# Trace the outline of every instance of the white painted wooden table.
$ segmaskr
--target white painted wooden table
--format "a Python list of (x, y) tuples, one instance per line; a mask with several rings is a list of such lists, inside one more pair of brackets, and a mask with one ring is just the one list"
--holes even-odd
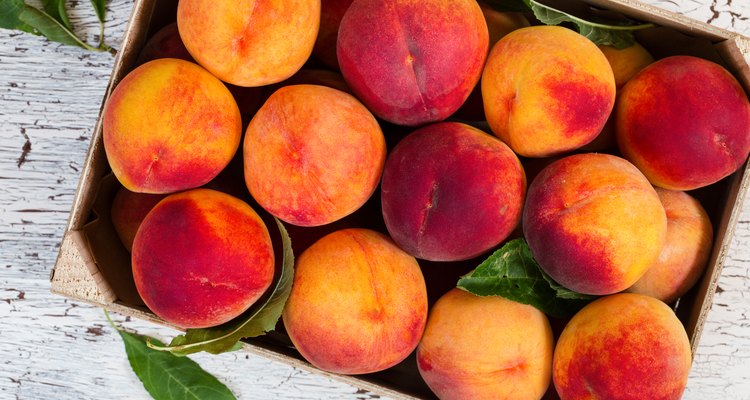
[[(149, 397), (130, 369), (119, 336), (106, 324), (102, 310), (73, 302), (49, 293), (48, 277), (58, 249), (106, 84), (113, 64), (113, 57), (64, 46), (27, 34), (0, 30), (0, 399), (144, 399)], [(747, 200), (695, 360), (685, 397), (691, 399), (750, 399), (750, 204)], [(197, 355), (193, 358), (224, 382), (242, 399), (365, 399), (377, 397), (366, 392), (271, 361), (241, 353), (217, 356)], [(750, 36), (750, 0), (648, 0), (647, 2)], [(114, 0), (109, 4), (106, 28), (107, 42), (117, 49), (132, 6), (132, 0)], [(92, 43), (99, 27), (87, 1), (76, 1), (70, 19)], [(150, 324), (116, 318), (123, 326), (144, 333), (170, 339), (176, 332)]]

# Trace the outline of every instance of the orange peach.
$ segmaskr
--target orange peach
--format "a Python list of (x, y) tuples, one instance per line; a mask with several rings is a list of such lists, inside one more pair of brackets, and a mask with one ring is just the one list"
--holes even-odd
[(554, 352), (553, 371), (554, 385), (562, 400), (607, 399), (638, 400), (642, 399), (659, 400), (679, 400), (686, 386), (691, 364), (691, 349), (685, 329), (670, 308), (662, 302), (651, 297), (638, 294), (625, 293), (612, 295), (595, 301), (584, 308), (572, 318), (561, 334)]
[(196, 328), (220, 325), (242, 314), (262, 295), (271, 284), (274, 273), (274, 255), (268, 230), (260, 218), (249, 205), (227, 194), (207, 189), (196, 189), (168, 196), (153, 208), (144, 220), (135, 237), (132, 254), (133, 273), (137, 289), (147, 306), (162, 319), (183, 328)]
[(479, 79), (487, 55), (488, 43), (488, 30), (480, 8), (475, 0), (355, 0), (344, 16), (339, 29), (337, 55), (342, 74), (353, 91), (373, 113), (390, 122), (401, 125), (414, 126), (442, 120), (454, 113), (467, 98)]
[(380, 233), (363, 229), (345, 229), (329, 234), (318, 241), (301, 254), (297, 260), (292, 290), (283, 313), (284, 326), (292, 342), (305, 359), (320, 369), (343, 374), (359, 374), (380, 371), (401, 362), (415, 349), (422, 335), (427, 317), (427, 295), (423, 276), (415, 259), (401, 250), (388, 238)]
[(166, 196), (163, 194), (149, 194), (132, 192), (123, 187), (121, 187), (116, 194), (111, 207), (111, 219), (114, 227), (121, 241), (128, 251), (132, 251), (132, 245), (137, 231), (143, 220), (151, 209)]
[(588, 153), (566, 157), (551, 164), (539, 173), (529, 187), (523, 215), (524, 235), (535, 259), (550, 276), (565, 287), (581, 293), (601, 295), (622, 291), (637, 281), (656, 260), (665, 242), (668, 222), (664, 210), (654, 189), (640, 171), (624, 159), (610, 155)]
[(424, 334), (417, 350), (417, 362), (420, 374), (433, 392), (442, 400), (462, 399), (541, 399), (550, 384), (554, 344), (551, 327), (545, 315), (534, 307), (495, 296), (480, 297), (454, 288), (439, 299), (430, 312)]
[(654, 185), (672, 190), (691, 190), (712, 184), (736, 171), (746, 160), (750, 151), (750, 102), (737, 80), (723, 67), (710, 61), (688, 56), (673, 56), (658, 61), (645, 68), (625, 85), (619, 97), (616, 113), (616, 136), (622, 154), (642, 171)]
[(518, 154), (527, 157), (546, 157), (574, 150), (592, 141), (603, 127), (613, 107), (615, 98), (615, 84), (612, 70), (606, 58), (590, 40), (569, 29), (556, 26), (534, 26), (513, 31), (499, 41), (490, 52), (482, 77), (481, 87), (486, 117), (492, 131)]
[(240, 114), (236, 103), (231, 94), (221, 82), (198, 65), (178, 59), (159, 59), (147, 63), (130, 72), (117, 86), (108, 100), (103, 111), (103, 141), (109, 163), (114, 173), (123, 186), (132, 191), (147, 193), (168, 193), (198, 187), (210, 181), (230, 162), (239, 145), (242, 128)]
[(340, 23), (345, 13), (354, 0), (321, 0), (321, 12), (320, 27), (313, 51), (314, 56), (328, 67), (338, 69), (338, 63), (336, 51), (336, 45)]
[(287, 0), (267, 1), (245, 0), (180, 0), (177, 9), (177, 21), (180, 35), (190, 53), (196, 61), (221, 80), (239, 86), (262, 86), (284, 80), (299, 70), (311, 54), (320, 23), (320, 0)]
[(248, 189), (257, 202), (270, 213), (291, 224), (306, 226), (315, 226), (330, 223), (352, 213), (366, 202), (378, 185), (385, 160), (385, 139), (377, 122), (370, 112), (353, 96), (328, 87), (311, 85), (294, 85), (281, 88), (272, 95), (255, 115), (247, 129), (244, 144), (244, 161), (245, 179)]
[(668, 224), (666, 242), (657, 260), (647, 271), (628, 291), (648, 295), (669, 303), (673, 302), (686, 293), (700, 278), (706, 266), (712, 246), (713, 231), (710, 219), (701, 204), (687, 193), (656, 188), (657, 192), (666, 212)]

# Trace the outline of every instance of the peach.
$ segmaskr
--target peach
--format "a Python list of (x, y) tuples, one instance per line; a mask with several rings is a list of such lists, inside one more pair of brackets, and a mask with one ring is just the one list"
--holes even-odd
[(401, 250), (388, 238), (380, 233), (363, 229), (345, 229), (330, 234), (322, 238), (300, 255), (296, 263), (292, 290), (283, 312), (283, 322), (290, 339), (305, 359), (320, 369), (343, 374), (359, 374), (380, 371), (401, 362), (415, 349), (422, 335), (427, 317), (427, 295), (423, 276), (415, 259)]
[(231, 94), (221, 82), (198, 65), (178, 59), (159, 59), (147, 63), (130, 72), (117, 86), (108, 100), (103, 111), (103, 141), (109, 163), (114, 173), (123, 186), (132, 191), (147, 193), (168, 193), (198, 187), (210, 181), (229, 163), (238, 148), (242, 131), (241, 118), (237, 105)]
[(121, 186), (116, 194), (111, 207), (111, 219), (116, 232), (121, 241), (128, 251), (132, 251), (132, 245), (137, 231), (143, 220), (151, 209), (167, 195), (161, 194), (148, 194), (132, 192)]
[(665, 209), (668, 223), (666, 242), (657, 260), (647, 271), (628, 291), (648, 295), (669, 303), (673, 302), (686, 293), (700, 278), (706, 266), (712, 246), (713, 231), (710, 219), (701, 204), (687, 193), (655, 188)]
[(143, 221), (133, 243), (132, 259), (133, 273), (137, 289), (147, 306), (158, 316), (168, 322), (183, 328), (198, 328), (219, 325), (237, 317), (250, 307), (270, 286), (274, 273), (274, 255), (268, 230), (260, 218), (249, 205), (227, 194), (207, 189), (195, 189), (168, 196), (153, 208)]
[(640, 294), (623, 293), (605, 297), (597, 300), (585, 307), (572, 318), (561, 334), (554, 352), (553, 377), (555, 387), (562, 400), (589, 399), (623, 399), (677, 400), (681, 398), (686, 385), (691, 365), (691, 350), (685, 329), (670, 308), (660, 301)]
[(237, 0), (180, 0), (177, 9), (177, 22), (180, 34), (187, 48), (196, 61), (221, 80), (239, 86), (261, 86), (282, 81), (299, 70), (311, 54), (320, 23), (320, 0), (279, 0), (275, 1)]
[(264, 209), (281, 219), (294, 225), (315, 226), (330, 223), (352, 213), (365, 203), (377, 187), (385, 160), (385, 139), (377, 122), (370, 112), (353, 96), (328, 87), (311, 85), (292, 85), (277, 90), (258, 111), (247, 128), (244, 144), (244, 159), (245, 181), (252, 196)]
[(152, 36), (144, 46), (139, 55), (137, 63), (139, 65), (156, 59), (165, 58), (175, 58), (193, 62), (194, 60), (181, 40), (176, 23), (171, 23), (158, 31)]
[(396, 243), (409, 253), (419, 258), (435, 261), (453, 261), (467, 259), (479, 255), (502, 242), (513, 230), (520, 220), (526, 186), (524, 171), (516, 155), (501, 141), (475, 128), (461, 123), (447, 122), (427, 126), (412, 133), (399, 142), (388, 157), (383, 175), (381, 196), (383, 217), (388, 230)]
[(488, 30), (480, 8), (475, 0), (355, 0), (345, 14), (340, 26), (337, 45), (337, 55), (342, 74), (353, 91), (374, 114), (390, 122), (402, 125), (414, 126), (445, 119), (456, 111), (466, 99), (478, 81), (486, 58), (488, 46)]
[(737, 80), (726, 70), (718, 64), (692, 56), (674, 56), (660, 60), (644, 69), (625, 85), (619, 97), (616, 113), (616, 136), (622, 154), (642, 171), (654, 185), (672, 190), (691, 190), (712, 184), (736, 171), (746, 160), (750, 151), (750, 102)]
[(542, 312), (533, 307), (495, 296), (480, 297), (454, 288), (441, 297), (431, 309), (424, 334), (417, 350), (417, 362), (420, 374), (432, 391), (442, 400), (459, 399), (541, 399), (547, 390), (551, 379), (552, 356), (554, 347), (552, 331), (548, 320)]
[(562, 285), (577, 292), (596, 295), (610, 294), (624, 290), (636, 282), (657, 259), (666, 239), (667, 221), (664, 209), (657, 194), (646, 178), (632, 164), (621, 158), (612, 155), (588, 153), (565, 157), (551, 164), (539, 173), (530, 186), (523, 214), (523, 226), (524, 234), (533, 255), (545, 272)]
[[(622, 49), (618, 49), (612, 46), (599, 45), (599, 48), (605, 56), (613, 70), (617, 91), (619, 92), (624, 84), (643, 68), (644, 68), (655, 61), (649, 52), (636, 42), (632, 46)], [(582, 147), (582, 150), (589, 151), (598, 151), (615, 149), (617, 146), (615, 135), (614, 112), (609, 118), (599, 134), (593, 141)]]
[(336, 45), (340, 23), (353, 0), (321, 0), (321, 10), (320, 27), (313, 51), (314, 56), (324, 64), (329, 67), (337, 69), (339, 68), (336, 51)]
[(556, 26), (534, 26), (513, 31), (499, 41), (490, 52), (482, 77), (481, 87), (486, 117), (492, 131), (518, 154), (527, 157), (546, 157), (574, 150), (592, 141), (601, 130), (612, 110), (615, 98), (615, 83), (611, 67), (602, 52), (588, 39), (569, 29)]

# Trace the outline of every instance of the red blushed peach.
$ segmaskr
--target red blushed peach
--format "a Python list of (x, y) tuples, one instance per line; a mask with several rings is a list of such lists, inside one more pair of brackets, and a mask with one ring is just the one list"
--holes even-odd
[(613, 295), (595, 301), (584, 308), (572, 318), (560, 336), (554, 353), (553, 370), (554, 385), (562, 400), (606, 399), (637, 400), (679, 400), (686, 386), (691, 364), (691, 350), (685, 329), (670, 308), (660, 301), (647, 296), (626, 293)]
[(176, 23), (172, 23), (164, 27), (152, 36), (141, 51), (137, 63), (139, 65), (156, 59), (165, 58), (174, 58), (194, 62), (193, 58), (185, 47), (180, 37)]
[(132, 251), (132, 245), (137, 231), (143, 220), (151, 209), (166, 196), (164, 195), (157, 195), (131, 192), (122, 186), (116, 194), (112, 204), (111, 213), (111, 217), (114, 228), (122, 242), (128, 251)]
[(147, 193), (168, 193), (198, 187), (210, 181), (229, 163), (238, 148), (242, 129), (240, 113), (231, 94), (221, 82), (198, 65), (178, 59), (159, 59), (147, 63), (130, 72), (117, 86), (108, 100), (103, 113), (103, 141), (109, 163), (114, 173), (123, 186), (132, 191)]
[(616, 113), (616, 132), (618, 144), (624, 156), (639, 168), (654, 185), (673, 190), (691, 190), (712, 184), (736, 171), (746, 160), (750, 151), (750, 102), (737, 80), (720, 65), (699, 58), (687, 56), (675, 56), (660, 60), (644, 69), (627, 83), (619, 97)]
[(427, 317), (427, 295), (423, 276), (415, 259), (404, 252), (385, 236), (373, 231), (361, 229), (347, 229), (332, 233), (322, 238), (300, 255), (296, 263), (292, 290), (283, 313), (284, 325), (291, 340), (303, 357), (315, 366), (326, 371), (347, 374), (359, 374), (380, 371), (399, 363), (415, 349), (422, 335)]
[(665, 242), (667, 229), (667, 218), (658, 196), (648, 181), (632, 164), (621, 158), (609, 155), (588, 153), (565, 157), (545, 168), (530, 185), (523, 214), (524, 235), (535, 259), (550, 276), (565, 287), (581, 293), (601, 295), (622, 291), (637, 281), (656, 260)]
[(390, 122), (402, 125), (414, 126), (445, 119), (461, 106), (479, 79), (488, 50), (488, 30), (480, 8), (474, 0), (355, 0), (345, 14), (340, 26), (337, 45), (337, 55), (342, 74), (354, 92), (373, 113)]
[(569, 29), (556, 26), (534, 26), (513, 31), (499, 41), (490, 52), (482, 77), (481, 88), (487, 120), (493, 132), (519, 155), (530, 157), (544, 157), (564, 153), (578, 148), (592, 141), (603, 127), (613, 108), (615, 97), (615, 84), (612, 70), (605, 56), (590, 40)]
[(198, 328), (219, 325), (239, 316), (253, 304), (271, 284), (274, 273), (274, 255), (269, 234), (258, 214), (245, 203), (227, 194), (207, 189), (195, 189), (168, 196), (156, 205), (144, 220), (135, 237), (132, 255), (133, 273), (137, 289), (147, 306), (158, 316), (168, 322), (184, 328)]
[(647, 271), (628, 291), (648, 295), (669, 303), (673, 302), (686, 293), (700, 278), (706, 266), (712, 246), (713, 230), (709, 217), (699, 202), (686, 193), (657, 188), (657, 192), (666, 212), (668, 224), (666, 242), (657, 260)]
[(541, 399), (550, 384), (554, 344), (551, 327), (545, 315), (534, 307), (495, 296), (480, 297), (454, 288), (439, 299), (430, 312), (426, 328), (417, 351), (417, 362), (420, 374), (432, 391), (442, 400), (462, 399)]
[(511, 233), (520, 220), (526, 186), (524, 171), (517, 157), (505, 144), (490, 135), (464, 124), (448, 122), (435, 124), (422, 128), (407, 136), (394, 148), (387, 161), (383, 176), (381, 196), (383, 215), (388, 231), (399, 246), (416, 257), (434, 261), (453, 261), (467, 259), (478, 255), (497, 245)]
[(320, 27), (313, 51), (315, 57), (329, 67), (337, 69), (339, 68), (336, 51), (336, 45), (340, 23), (345, 13), (354, 0), (321, 0), (321, 12)]
[(320, 0), (287, 0), (267, 1), (245, 0), (180, 0), (177, 9), (177, 22), (183, 42), (195, 60), (221, 80), (239, 86), (261, 86), (282, 81), (300, 69), (310, 55), (317, 35), (320, 21)]
[(365, 203), (375, 190), (381, 176), (386, 152), (384, 136), (377, 122), (370, 112), (353, 96), (328, 87), (311, 85), (295, 85), (281, 88), (272, 95), (255, 115), (247, 129), (244, 144), (244, 161), (245, 179), (248, 189), (257, 202), (270, 213), (291, 224), (306, 226), (315, 226), (330, 223), (352, 213)]

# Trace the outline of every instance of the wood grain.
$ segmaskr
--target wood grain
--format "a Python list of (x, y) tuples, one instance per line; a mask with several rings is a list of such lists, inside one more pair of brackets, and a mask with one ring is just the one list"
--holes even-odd
[[(108, 53), (92, 53), (73, 47), (60, 45), (32, 35), (0, 30), (0, 366), (0, 399), (148, 399), (147, 393), (130, 369), (119, 337), (106, 323), (101, 309), (75, 303), (49, 292), (48, 275), (55, 260), (78, 181), (80, 170), (114, 59)], [(750, 202), (746, 201), (731, 251), (720, 282), (693, 367), (685, 399), (725, 398), (750, 399)], [(273, 361), (241, 353), (217, 356), (197, 355), (192, 357), (229, 386), (241, 399), (369, 399), (377, 396)], [(742, 0), (684, 1), (650, 0), (646, 2), (750, 36), (750, 2)], [(132, 0), (109, 3), (105, 40), (117, 49), (132, 6)], [(94, 42), (99, 27), (88, 2), (67, 2), (72, 5), (71, 20), (88, 42)], [(141, 333), (170, 339), (176, 332), (147, 323), (114, 316), (118, 324)]]

